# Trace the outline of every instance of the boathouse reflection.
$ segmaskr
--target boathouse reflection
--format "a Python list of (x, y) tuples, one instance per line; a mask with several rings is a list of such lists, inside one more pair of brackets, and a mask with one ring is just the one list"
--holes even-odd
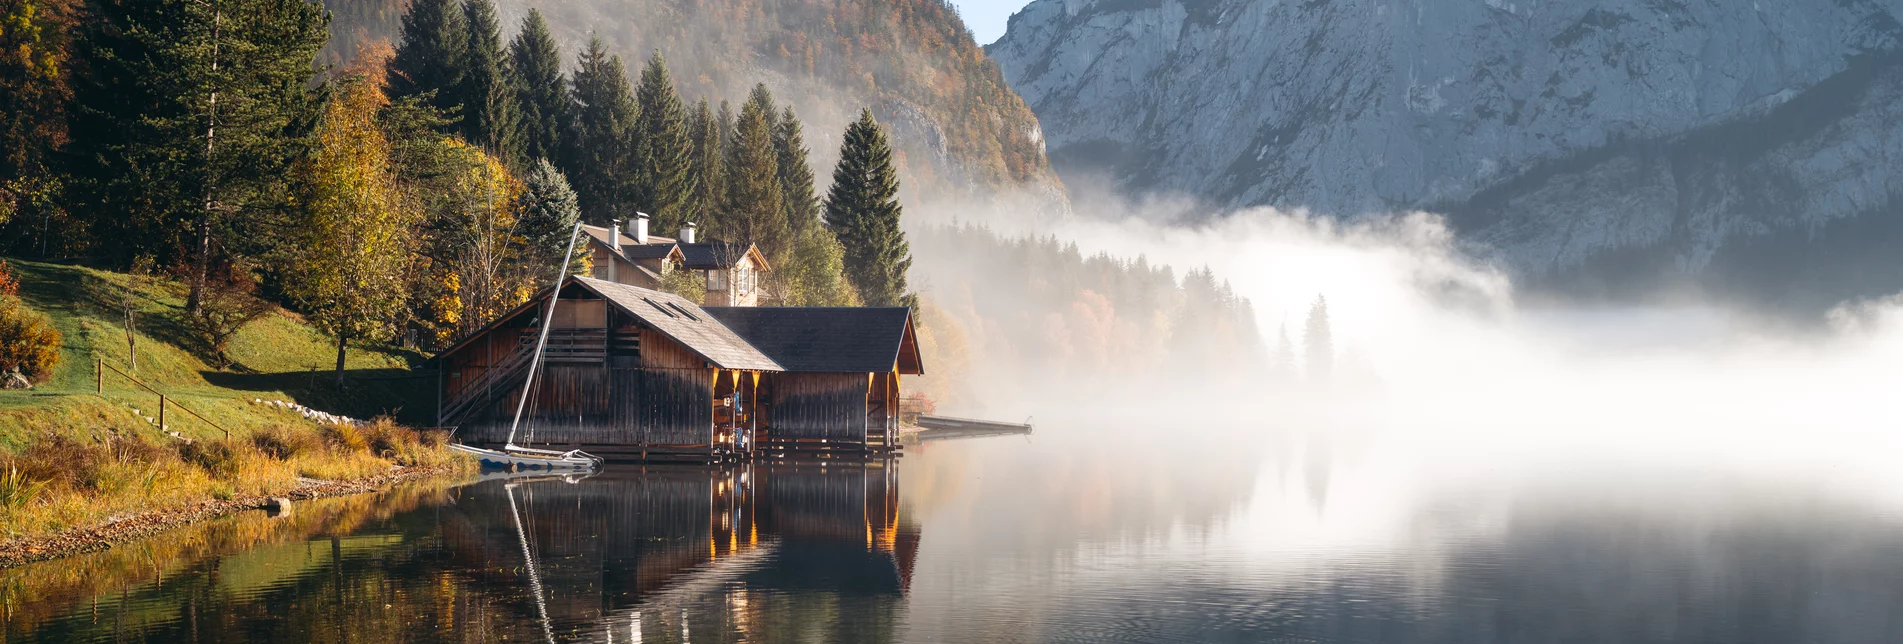
[(542, 604), (519, 606), (524, 621), (546, 621), (548, 638), (564, 641), (725, 641), (780, 632), (830, 632), (832, 640), (890, 640), (898, 623), (918, 546), (918, 530), (902, 519), (893, 461), (818, 464), (671, 465), (616, 468), (580, 481), (555, 478), (486, 481), (463, 488), (445, 527), (447, 548), (465, 570), (480, 571), (486, 582), (542, 586)]

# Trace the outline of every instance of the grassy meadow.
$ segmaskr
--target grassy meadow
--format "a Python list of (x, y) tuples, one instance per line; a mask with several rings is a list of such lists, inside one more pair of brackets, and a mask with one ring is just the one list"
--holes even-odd
[[(184, 287), (171, 279), (142, 279), (130, 297), (137, 313), (137, 369), (133, 369), (124, 325), (128, 275), (84, 267), (8, 259), (20, 284), (20, 298), (30, 307), (50, 316), (63, 337), (60, 363), (49, 380), (27, 391), (0, 391), (0, 541), (95, 525), (132, 513), (183, 507), (207, 500), (274, 495), (297, 488), (304, 479), (353, 480), (388, 473), (397, 467), (460, 464), (439, 433), (406, 428), (401, 421), (424, 424), (433, 380), (414, 378), (407, 369), (422, 356), (381, 347), (351, 347), (347, 360), (348, 385), (340, 389), (333, 384), (334, 342), (290, 312), (273, 310), (243, 328), (226, 347), (227, 366), (215, 369), (216, 355), (183, 324)], [(333, 413), (378, 420), (361, 427), (318, 424), (282, 407), (259, 404), (255, 400), (285, 400)], [(157, 426), (158, 397), (107, 369), (102, 393), (95, 366), (100, 359), (124, 371), (205, 419), (170, 408), (163, 429)]]

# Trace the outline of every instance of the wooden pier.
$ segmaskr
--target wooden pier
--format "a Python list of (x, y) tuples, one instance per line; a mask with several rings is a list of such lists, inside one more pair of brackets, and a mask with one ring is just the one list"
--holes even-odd
[(1030, 435), (1035, 431), (1031, 423), (1013, 423), (963, 418), (928, 415), (919, 415), (918, 422), (919, 430), (909, 434), (918, 441), (932, 441), (1012, 435)]

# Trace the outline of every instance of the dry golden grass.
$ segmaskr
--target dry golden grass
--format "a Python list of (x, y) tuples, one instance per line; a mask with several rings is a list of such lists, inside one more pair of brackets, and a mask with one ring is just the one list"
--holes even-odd
[(386, 474), (399, 467), (447, 465), (465, 461), (446, 448), (442, 439), (381, 419), (364, 427), (319, 426), (313, 423), (287, 423), (270, 426), (227, 442), (222, 439), (179, 440), (152, 432), (47, 432), (16, 453), (0, 452), (0, 539), (41, 536), (76, 527), (101, 524), (118, 515), (183, 508), (210, 499), (282, 494), (298, 488), (299, 477), (332, 481), (353, 481)]

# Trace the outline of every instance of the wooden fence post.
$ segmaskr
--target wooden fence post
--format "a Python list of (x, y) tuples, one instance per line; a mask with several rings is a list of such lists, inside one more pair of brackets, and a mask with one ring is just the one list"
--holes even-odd
[(95, 369), (97, 393), (103, 394), (103, 372), (104, 368), (103, 363), (103, 359), (96, 359)]
[(165, 415), (165, 410), (167, 399), (165, 395), (161, 394), (159, 396), (160, 402), (158, 416), (159, 429), (162, 431), (166, 431)]

